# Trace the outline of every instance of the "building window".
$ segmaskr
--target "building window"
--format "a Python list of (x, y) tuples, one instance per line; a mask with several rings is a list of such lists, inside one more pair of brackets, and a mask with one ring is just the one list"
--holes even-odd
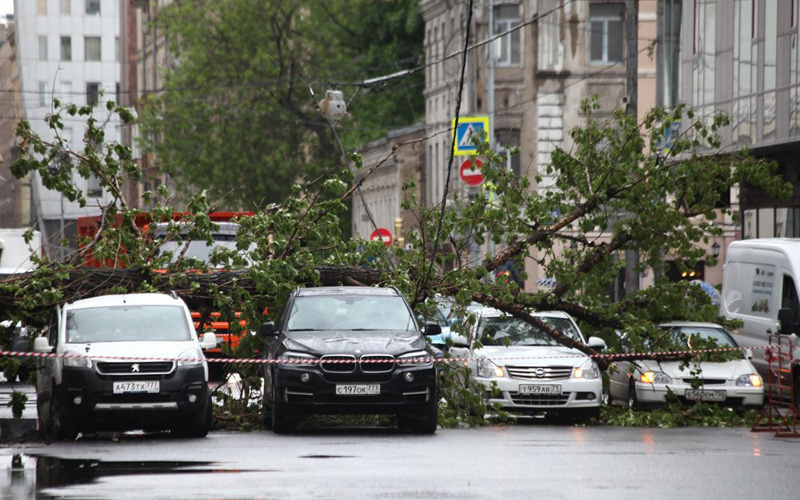
[(120, 83), (116, 81), (115, 92), (115, 101), (118, 106), (121, 102), (121, 90)]
[[(521, 37), (521, 31), (517, 30), (501, 38), (495, 42), (496, 60), (498, 66), (514, 66), (520, 64)], [(494, 19), (493, 36), (510, 30), (519, 26), (520, 22), (519, 9), (519, 5), (502, 5), (494, 7)]]
[(624, 3), (614, 3), (598, 4), (594, 3), (589, 6), (590, 16), (590, 59), (592, 63), (610, 64), (619, 62), (623, 60), (624, 46)]
[(71, 0), (60, 0), (60, 14), (63, 16), (70, 16), (71, 14)]
[(91, 174), (87, 180), (87, 187), (86, 194), (88, 197), (97, 198), (102, 197), (103, 193), (99, 178), (92, 174)]
[(72, 99), (72, 93), (73, 91), (72, 82), (68, 81), (62, 81), (60, 84), (59, 98), (64, 101), (68, 101)]
[(49, 83), (45, 81), (41, 81), (38, 83), (39, 103), (42, 106), (47, 106), (49, 103)]
[(40, 61), (44, 61), (48, 60), (47, 36), (38, 36), (38, 58)]
[(46, 16), (47, 14), (47, 0), (38, 0), (37, 7), (37, 15), (42, 16)]
[(657, 105), (668, 108), (674, 108), (679, 102), (680, 54), (680, 39), (682, 8), (681, 0), (665, 0), (659, 3), (659, 12), (658, 16), (661, 44), (657, 47), (659, 61), (657, 70), (661, 91), (657, 101)]
[(101, 61), (101, 37), (85, 37), (85, 61)]
[(120, 62), (121, 56), (120, 38), (119, 37), (115, 37), (115, 62)]
[(93, 106), (97, 104), (99, 99), (99, 83), (90, 82), (86, 84), (86, 105)]
[(85, 11), (86, 15), (93, 15), (98, 16), (101, 14), (100, 5), (100, 0), (86, 0), (85, 7)]
[(71, 44), (71, 37), (67, 36), (62, 36), (60, 39), (60, 45), (61, 61), (72, 61)]

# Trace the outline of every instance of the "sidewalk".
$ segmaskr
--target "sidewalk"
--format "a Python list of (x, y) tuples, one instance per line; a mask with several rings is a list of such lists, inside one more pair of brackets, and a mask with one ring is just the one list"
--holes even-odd
[[(29, 433), (36, 431), (37, 418), (36, 401), (36, 393), (35, 388), (31, 385), (16, 383), (9, 383), (0, 374), (0, 439), (6, 439), (17, 438)], [(14, 419), (11, 407), (7, 405), (11, 400), (11, 394), (15, 391), (25, 393), (28, 397), (23, 414), (21, 419)]]

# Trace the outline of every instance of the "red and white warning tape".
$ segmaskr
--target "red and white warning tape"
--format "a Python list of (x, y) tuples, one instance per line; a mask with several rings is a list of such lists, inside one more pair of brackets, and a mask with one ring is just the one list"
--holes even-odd
[[(392, 362), (400, 364), (424, 364), (434, 362), (467, 362), (487, 359), (496, 360), (553, 359), (578, 358), (602, 358), (610, 360), (631, 358), (640, 359), (654, 358), (666, 356), (693, 355), (704, 353), (715, 353), (736, 351), (769, 349), (775, 346), (759, 346), (722, 348), (680, 351), (666, 351), (634, 353), (602, 354), (591, 355), (583, 354), (571, 354), (544, 356), (486, 357), (487, 356), (442, 358), (422, 357), (407, 358), (377, 357), (362, 359), (332, 357), (323, 359), (305, 358), (274, 359), (266, 358), (204, 358), (210, 363), (257, 364), (285, 364), (306, 365), (360, 363), (383, 363)], [(202, 361), (202, 358), (148, 357), (142, 356), (112, 356), (75, 353), (48, 353), (13, 351), (0, 350), (0, 357), (49, 358), (89, 358), (95, 361), (178, 361)]]

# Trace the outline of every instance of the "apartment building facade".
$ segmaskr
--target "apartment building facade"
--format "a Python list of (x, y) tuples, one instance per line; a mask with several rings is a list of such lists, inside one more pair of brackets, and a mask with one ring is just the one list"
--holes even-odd
[[(52, 103), (54, 97), (80, 106), (119, 99), (120, 58), (119, 45), (119, 2), (115, 0), (16, 0), (14, 5), (16, 25), (16, 45), (20, 71), (20, 88), (23, 116), (31, 125), (33, 131), (49, 142), (57, 139), (56, 134), (44, 122), (45, 115), (53, 112)], [(44, 188), (38, 175), (31, 178), (32, 199), (32, 219), (43, 235), (45, 249), (51, 257), (59, 258), (76, 246), (76, 219), (81, 216), (100, 214), (99, 206), (110, 201), (109, 195), (103, 191), (97, 179), (91, 178), (87, 180), (75, 176), (75, 183), (83, 189), (88, 202), (86, 208), (70, 202), (58, 193)], [(64, 129), (57, 134), (67, 147), (75, 152), (84, 150), (83, 136), (85, 129), (85, 118), (66, 116), (64, 120)], [(105, 128), (106, 140), (118, 141), (120, 137), (120, 125), (118, 120), (112, 118)], [(102, 122), (108, 117), (103, 105), (96, 109), (95, 116)], [(62, 238), (71, 241), (69, 248), (62, 248), (59, 242)]]

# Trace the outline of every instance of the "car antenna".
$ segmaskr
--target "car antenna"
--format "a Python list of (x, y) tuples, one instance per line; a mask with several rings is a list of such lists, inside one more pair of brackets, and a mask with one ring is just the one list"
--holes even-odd
[(173, 290), (171, 290), (170, 293), (170, 295), (173, 299), (178, 300), (179, 298), (177, 292)]

